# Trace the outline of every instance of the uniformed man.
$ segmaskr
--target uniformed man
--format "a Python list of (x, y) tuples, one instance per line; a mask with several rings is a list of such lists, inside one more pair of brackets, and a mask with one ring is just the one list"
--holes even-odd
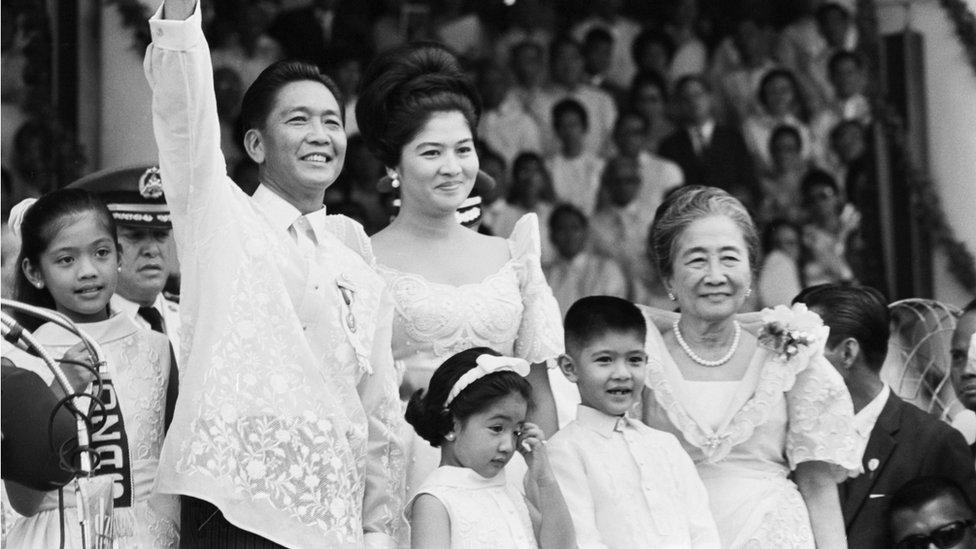
[(119, 242), (121, 247), (121, 269), (116, 292), (111, 301), (111, 307), (131, 316), (138, 325), (167, 334), (175, 351), (179, 351), (179, 319), (178, 298), (162, 291), (173, 270), (170, 213), (165, 200), (158, 166), (142, 166), (109, 169), (84, 177), (69, 186), (87, 189), (101, 197), (110, 210), (117, 225)]

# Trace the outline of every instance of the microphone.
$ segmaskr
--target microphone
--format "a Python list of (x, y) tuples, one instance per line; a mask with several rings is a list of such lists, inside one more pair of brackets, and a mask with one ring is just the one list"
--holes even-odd
[(2, 334), (3, 339), (12, 344), (19, 349), (32, 355), (38, 358), (43, 358), (41, 355), (22, 339), (22, 335), (26, 330), (17, 322), (12, 318), (3, 313)]

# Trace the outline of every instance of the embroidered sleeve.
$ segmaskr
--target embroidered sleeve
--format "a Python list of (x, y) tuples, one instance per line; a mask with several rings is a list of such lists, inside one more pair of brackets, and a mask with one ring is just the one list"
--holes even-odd
[(537, 214), (531, 213), (522, 217), (516, 224), (509, 240), (513, 257), (517, 262), (519, 274), (520, 290), (524, 307), (515, 345), (515, 355), (534, 363), (540, 363), (556, 357), (563, 352), (563, 331), (560, 310), (542, 271), (540, 260), (541, 249)]
[(384, 290), (381, 298), (371, 360), (374, 371), (364, 377), (358, 388), (368, 419), (368, 439), (363, 510), (363, 529), (368, 538), (382, 535), (390, 540), (396, 539), (396, 528), (401, 524), (400, 513), (404, 503), (405, 456), (403, 444), (398, 434), (402, 429), (402, 409), (398, 391), (398, 376), (393, 364), (391, 339), (394, 304), (388, 291)]
[(812, 356), (807, 367), (798, 373), (794, 385), (786, 394), (789, 418), (786, 453), (791, 469), (795, 469), (798, 463), (809, 461), (822, 461), (833, 465), (835, 477), (839, 482), (848, 476), (857, 476), (861, 471), (859, 446), (853, 424), (854, 415), (851, 398), (841, 377), (829, 362), (822, 356), (822, 348)]

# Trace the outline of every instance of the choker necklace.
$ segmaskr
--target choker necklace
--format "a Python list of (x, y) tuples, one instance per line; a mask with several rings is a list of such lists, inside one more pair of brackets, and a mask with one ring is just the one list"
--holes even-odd
[(717, 367), (729, 361), (735, 353), (739, 345), (741, 334), (741, 326), (737, 321), (733, 321), (734, 327), (734, 334), (732, 342), (728, 352), (722, 357), (716, 360), (706, 360), (697, 355), (691, 348), (682, 336), (679, 327), (679, 320), (675, 320), (672, 326), (673, 332), (677, 341), (686, 354), (695, 362), (703, 366), (710, 367)]

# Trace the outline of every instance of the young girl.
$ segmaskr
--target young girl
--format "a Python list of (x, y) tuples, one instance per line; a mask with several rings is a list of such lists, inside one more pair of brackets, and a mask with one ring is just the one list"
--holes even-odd
[[(178, 503), (175, 497), (151, 495), (161, 445), (175, 399), (178, 380), (167, 336), (137, 327), (126, 315), (114, 313), (107, 307), (116, 287), (119, 270), (119, 248), (114, 220), (106, 207), (93, 195), (81, 189), (62, 189), (43, 196), (26, 210), (20, 230), (22, 241), (15, 295), (19, 301), (60, 311), (101, 344), (112, 384), (104, 386), (99, 397), (105, 406), (93, 423), (92, 444), (99, 454), (96, 474), (114, 476), (112, 529), (116, 545), (131, 547), (175, 547), (178, 542)], [(82, 543), (73, 488), (44, 492), (7, 482), (6, 487), (13, 506), (24, 515), (8, 530), (6, 542), (11, 547), (58, 547), (63, 533), (65, 547), (81, 547)], [(78, 337), (51, 323), (40, 325), (25, 318), (23, 323), (53, 356), (63, 356), (79, 343)], [(32, 362), (29, 356), (14, 350), (6, 355), (14, 364), (26, 366)], [(64, 517), (61, 525), (58, 497), (63, 497)], [(85, 391), (86, 380), (76, 384), (75, 390)], [(50, 383), (52, 374), (42, 371), (41, 375)]]
[[(521, 359), (502, 356), (489, 348), (479, 347), (457, 353), (448, 359), (434, 372), (427, 391), (418, 390), (407, 404), (406, 419), (423, 439), (441, 450), (440, 466), (423, 482), (405, 511), (412, 528), (411, 546), (416, 549), (449, 547), (480, 548), (508, 547), (515, 548), (559, 548), (575, 546), (575, 536), (569, 512), (549, 465), (541, 428), (524, 420), (531, 403), (531, 387), (524, 377), (529, 371), (529, 363)], [(528, 465), (524, 497), (505, 482), (505, 466), (517, 451), (522, 453)]]

